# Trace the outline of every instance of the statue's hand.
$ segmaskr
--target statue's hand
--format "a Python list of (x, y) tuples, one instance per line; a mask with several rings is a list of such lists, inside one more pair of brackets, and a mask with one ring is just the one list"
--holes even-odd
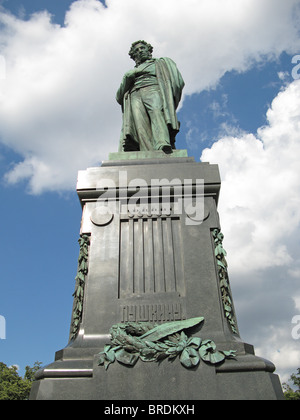
[(133, 83), (135, 79), (136, 75), (136, 73), (135, 69), (131, 69), (133, 70), (129, 70), (125, 75), (125, 77), (127, 80), (128, 81)]
[(121, 84), (116, 96), (117, 100), (119, 104), (122, 104), (125, 93), (129, 91), (132, 87), (134, 83), (136, 75), (136, 73), (135, 69), (127, 71), (124, 76)]

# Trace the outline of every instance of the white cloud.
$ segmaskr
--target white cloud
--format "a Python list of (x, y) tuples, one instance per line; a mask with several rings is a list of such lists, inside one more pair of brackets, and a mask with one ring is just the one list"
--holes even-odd
[[(267, 114), (268, 125), (259, 129), (257, 135), (249, 134), (243, 134), (238, 137), (225, 137), (214, 143), (211, 149), (204, 150), (201, 160), (219, 163), (222, 180), (222, 185), (220, 209), (224, 227), (227, 231), (231, 247), (235, 256), (231, 269), (240, 272), (247, 272), (259, 269), (290, 264), (296, 256), (294, 251), (293, 240), (300, 223), (300, 168), (298, 163), (300, 154), (300, 81), (295, 81), (277, 96)], [(249, 261), (250, 256), (254, 263)]]
[(300, 242), (300, 169), (299, 165), (300, 147), (300, 82), (298, 79), (283, 89), (274, 100), (267, 114), (267, 125), (260, 128), (256, 134), (241, 134), (237, 137), (228, 136), (220, 139), (209, 149), (204, 150), (200, 160), (219, 164), (222, 181), (219, 209), (223, 231), (225, 235), (224, 244), (227, 250), (230, 274), (238, 317), (241, 322), (241, 331), (247, 331), (247, 340), (256, 346), (256, 353), (273, 361), (285, 381), (291, 373), (296, 371), (300, 364), (299, 342), (292, 337), (292, 317), (299, 314)]
[(274, 363), (277, 369), (277, 372), (280, 376), (281, 382), (288, 382), (291, 373), (296, 373), (297, 369), (300, 365), (299, 341), (291, 340), (290, 331), (294, 325), (291, 324), (290, 330), (283, 328), (276, 330), (271, 327), (269, 331), (266, 332), (266, 340), (261, 343), (261, 346), (256, 347), (256, 353), (257, 355), (270, 360)]
[[(92, 166), (107, 158), (109, 152), (117, 150), (121, 118), (121, 111), (114, 98), (123, 73), (133, 65), (127, 54), (130, 44), (137, 39), (146, 39), (154, 45), (156, 56), (170, 55), (177, 63), (184, 76), (186, 83), (185, 93), (190, 94), (214, 86), (225, 72), (231, 70), (244, 71), (257, 61), (278, 56), (284, 50), (294, 52), (300, 47), (297, 26), (299, 15), (298, 0), (185, 0), (184, 4), (179, 0), (108, 0), (106, 9), (98, 0), (78, 0), (73, 3), (67, 14), (64, 27), (51, 23), (51, 16), (45, 12), (36, 14), (26, 21), (1, 12), (1, 48), (6, 64), (6, 79), (0, 81), (0, 140), (20, 154), (22, 160), (7, 175), (6, 180), (13, 184), (27, 178), (30, 190), (34, 193), (50, 190), (74, 188), (77, 170)], [(285, 258), (283, 249), (279, 258)]]

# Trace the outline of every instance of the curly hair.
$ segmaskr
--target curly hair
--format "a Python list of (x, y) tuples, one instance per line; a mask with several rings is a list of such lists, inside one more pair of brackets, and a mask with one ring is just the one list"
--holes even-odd
[(152, 55), (153, 49), (152, 45), (147, 43), (147, 42), (143, 40), (138, 40), (140, 41), (137, 41), (133, 43), (132, 43), (129, 53), (130, 58), (134, 60), (134, 49), (137, 44), (141, 43), (147, 46), (149, 53), (151, 53)]

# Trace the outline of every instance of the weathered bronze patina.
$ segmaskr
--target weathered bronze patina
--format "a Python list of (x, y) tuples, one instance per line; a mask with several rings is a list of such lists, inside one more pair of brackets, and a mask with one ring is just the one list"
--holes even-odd
[(136, 64), (135, 68), (127, 72), (124, 76), (116, 96), (117, 102), (122, 106), (123, 116), (123, 121), (121, 134), (119, 151), (135, 151), (162, 150), (166, 153), (171, 153), (175, 146), (175, 137), (179, 130), (179, 124), (176, 113), (176, 110), (180, 101), (184, 84), (182, 77), (174, 61), (167, 57), (156, 59), (152, 57), (153, 47), (144, 41), (136, 41), (131, 47), (129, 54)]
[(99, 365), (104, 365), (106, 370), (109, 365), (117, 360), (121, 364), (132, 366), (140, 359), (144, 362), (159, 362), (166, 358), (172, 360), (179, 356), (181, 364), (188, 369), (197, 366), (201, 359), (212, 365), (221, 363), (227, 358), (231, 358), (235, 356), (235, 351), (217, 351), (215, 343), (211, 340), (203, 340), (198, 337), (188, 337), (184, 331), (200, 324), (204, 321), (203, 316), (186, 320), (169, 322), (161, 325), (156, 325), (146, 322), (134, 322), (115, 324), (110, 330), (112, 344), (108, 344), (100, 354)]

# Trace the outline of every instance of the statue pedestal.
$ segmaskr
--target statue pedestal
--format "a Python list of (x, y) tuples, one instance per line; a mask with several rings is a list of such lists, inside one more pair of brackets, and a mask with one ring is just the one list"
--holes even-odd
[[(81, 229), (80, 254), (69, 342), (67, 347), (57, 352), (55, 362), (37, 372), (30, 399), (160, 400), (243, 399), (278, 399), (284, 396), (273, 364), (254, 355), (253, 347), (242, 342), (238, 329), (228, 277), (217, 208), (220, 185), (218, 166), (196, 162), (180, 150), (166, 157), (163, 152), (155, 152), (139, 158), (139, 152), (114, 154), (100, 167), (79, 172), (77, 189), (83, 210)], [(165, 359), (158, 363), (139, 360), (132, 368), (115, 361), (106, 369), (98, 364), (100, 351), (110, 342), (109, 328), (117, 324), (146, 322), (161, 325), (169, 322), (185, 320), (204, 316), (202, 325), (188, 330), (188, 336), (201, 337), (202, 341), (212, 340), (218, 350), (236, 352), (234, 358), (227, 358), (215, 364), (203, 359), (191, 369), (182, 366), (178, 357), (172, 361)]]

